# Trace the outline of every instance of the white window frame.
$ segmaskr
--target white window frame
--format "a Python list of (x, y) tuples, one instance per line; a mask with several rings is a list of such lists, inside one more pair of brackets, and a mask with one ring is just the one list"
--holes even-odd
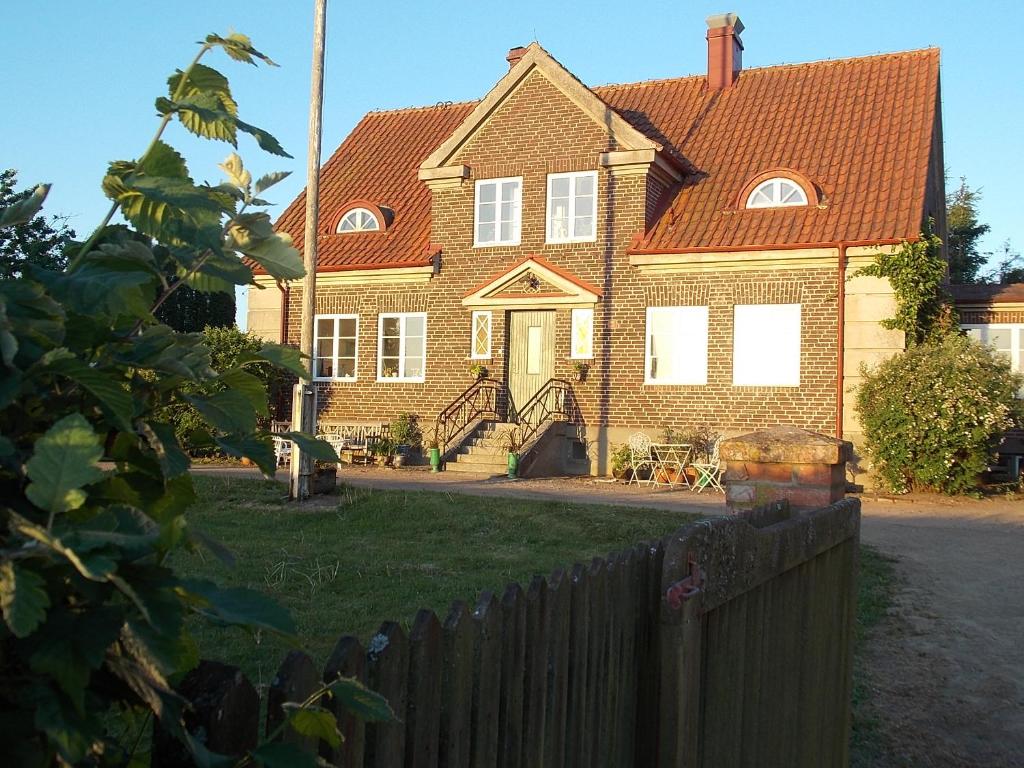
[[(644, 379), (645, 385), (707, 385), (709, 325), (709, 307), (699, 306), (668, 306), (646, 307)], [(692, 315), (691, 319), (703, 324), (703, 357), (692, 358), (699, 363), (688, 374), (676, 379), (658, 378), (651, 378), (651, 330), (652, 316), (661, 312), (677, 312), (683, 315)], [(698, 349), (690, 339), (684, 346), (686, 353)]]
[[(339, 220), (336, 229), (336, 234), (351, 234), (363, 232), (378, 232), (383, 230), (382, 223), (374, 212), (364, 207), (357, 207), (346, 212)], [(365, 217), (369, 217), (377, 226), (370, 228), (364, 227), (356, 229), (346, 230), (341, 229), (343, 222), (350, 217), (358, 213), (362, 213)]]
[[(766, 387), (799, 387), (801, 376), (803, 321), (802, 305), (798, 303), (782, 304), (736, 304), (733, 309), (733, 386)], [(762, 338), (759, 343), (752, 345), (744, 340), (742, 349), (753, 348), (762, 352), (769, 351), (775, 356), (771, 362), (765, 361), (763, 365), (752, 366), (746, 361), (738, 365), (741, 348), (738, 338), (741, 328), (739, 315), (752, 308), (755, 320), (748, 327), (762, 331), (776, 332), (779, 328), (766, 320), (772, 309), (778, 311), (783, 308), (790, 314), (789, 320), (795, 320), (796, 340), (794, 349), (781, 350), (791, 355), (795, 350), (795, 368), (786, 368), (779, 362), (778, 355), (782, 343), (793, 344), (793, 339), (780, 341), (777, 335), (769, 339)], [(748, 376), (748, 370), (757, 370), (760, 375)], [(744, 318), (743, 325), (745, 330), (748, 320)], [(795, 318), (791, 317), (795, 309)]]
[[(805, 207), (809, 205), (807, 190), (799, 183), (792, 179), (785, 177), (773, 177), (758, 184), (747, 197), (746, 208), (751, 209), (766, 209), (784, 207)], [(781, 202), (781, 186), (783, 182), (793, 186), (800, 194), (800, 200)], [(770, 187), (771, 203), (754, 203), (754, 196)]]
[[(571, 311), (570, 334), (570, 359), (593, 359), (593, 326), (594, 312), (593, 308), (573, 308)], [(589, 328), (588, 341), (588, 349), (583, 353), (577, 355), (576, 348), (576, 333), (578, 321), (586, 322)]]
[[(473, 311), (471, 322), (471, 359), (490, 359), (492, 355), (493, 327), (492, 311)], [(477, 322), (478, 318), (486, 318), (487, 328), (487, 348), (485, 354), (477, 354), (476, 341)]]
[[(1005, 330), (1010, 331), (1010, 345), (1009, 355), (1012, 371), (1024, 374), (1024, 350), (1022, 350), (1022, 342), (1024, 342), (1024, 323), (972, 323), (968, 324), (961, 324), (960, 328), (965, 331), (976, 330)], [(1017, 395), (1024, 399), (1024, 389)], [(985, 341), (978, 340), (995, 349)]]
[[(378, 318), (377, 351), (377, 382), (382, 383), (420, 383), (424, 383), (427, 363), (427, 313), (413, 313), (392, 312), (390, 313), (379, 313)], [(406, 344), (407, 335), (406, 330), (407, 320), (411, 318), (423, 318), (423, 375), (416, 377), (405, 376)], [(398, 358), (399, 362), (399, 375), (395, 377), (384, 377), (382, 373), (383, 329), (384, 320), (388, 318), (400, 318), (399, 338), (400, 342)]]
[(336, 373), (338, 369), (339, 347), (338, 321), (344, 319), (355, 319), (355, 338), (354, 372), (352, 376), (315, 376), (314, 381), (343, 382), (353, 382), (358, 380), (359, 362), (359, 316), (355, 314), (319, 314), (314, 316), (314, 336), (313, 343), (314, 363), (313, 370), (318, 370), (319, 359), (317, 352), (319, 345), (319, 320), (334, 320), (334, 326), (332, 355), (333, 369)]
[[(474, 247), (489, 247), (518, 246), (521, 241), (522, 211), (523, 177), (518, 176), (476, 180), (475, 187), (474, 212)], [(482, 186), (495, 184), (495, 240), (485, 242), (480, 240), (480, 220), (479, 213), (481, 204), (480, 197), (480, 190)], [(510, 182), (517, 183), (514, 205), (513, 233), (510, 240), (501, 240), (501, 189), (503, 185)]]
[[(598, 180), (596, 171), (566, 172), (547, 175), (546, 235), (546, 243), (591, 242), (596, 241), (598, 214)], [(592, 233), (587, 236), (575, 236), (576, 218), (575, 214), (577, 198), (575, 194), (575, 183), (577, 178), (590, 177), (593, 181), (593, 199), (594, 203), (592, 216), (593, 222)], [(570, 188), (568, 218), (568, 236), (563, 238), (556, 238), (552, 233), (552, 188), (554, 180), (563, 178), (570, 178)]]

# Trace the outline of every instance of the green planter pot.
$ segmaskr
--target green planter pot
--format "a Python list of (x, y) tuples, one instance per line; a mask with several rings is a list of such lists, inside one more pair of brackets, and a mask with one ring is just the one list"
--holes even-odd
[(440, 471), (441, 459), (440, 452), (440, 448), (430, 448), (429, 461), (432, 472), (436, 473)]
[(519, 462), (519, 456), (513, 453), (509, 453), (507, 463), (508, 472), (507, 473), (509, 478), (513, 479), (517, 477), (518, 466)]

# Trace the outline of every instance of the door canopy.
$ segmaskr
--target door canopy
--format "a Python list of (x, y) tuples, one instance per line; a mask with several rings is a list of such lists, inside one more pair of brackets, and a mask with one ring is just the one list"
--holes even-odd
[(601, 289), (578, 278), (574, 275), (551, 264), (539, 256), (530, 256), (496, 275), (463, 297), (462, 306), (475, 309), (553, 308), (564, 307), (590, 307), (600, 300), (602, 293)]

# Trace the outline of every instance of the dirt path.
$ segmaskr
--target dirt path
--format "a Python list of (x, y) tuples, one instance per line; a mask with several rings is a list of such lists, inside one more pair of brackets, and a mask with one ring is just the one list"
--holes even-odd
[(898, 586), (893, 614), (877, 628), (865, 649), (871, 702), (894, 758), (883, 766), (1024, 766), (1024, 503), (1019, 500), (952, 501), (938, 500), (881, 502), (865, 499), (861, 539), (897, 559)]

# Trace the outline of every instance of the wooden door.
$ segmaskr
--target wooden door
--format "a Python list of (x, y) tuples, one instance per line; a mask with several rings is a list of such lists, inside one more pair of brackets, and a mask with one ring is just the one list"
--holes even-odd
[(511, 311), (510, 316), (509, 355), (509, 390), (516, 408), (522, 408), (554, 374), (555, 311)]

